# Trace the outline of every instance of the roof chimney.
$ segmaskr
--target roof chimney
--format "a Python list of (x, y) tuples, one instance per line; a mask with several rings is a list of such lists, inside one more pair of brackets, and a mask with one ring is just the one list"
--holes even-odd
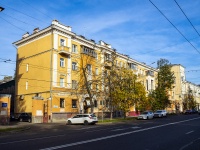
[(39, 27), (38, 27), (33, 30), (33, 34), (39, 32)]
[(29, 36), (29, 32), (27, 32), (21, 37), (24, 38), (25, 38)]

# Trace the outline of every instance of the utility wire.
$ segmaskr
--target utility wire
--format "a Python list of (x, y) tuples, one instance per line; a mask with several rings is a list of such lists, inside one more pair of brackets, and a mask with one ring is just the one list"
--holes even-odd
[(33, 19), (37, 20), (46, 24), (46, 22), (44, 22), (44, 21), (31, 16), (24, 13), (13, 8), (9, 7), (9, 6), (4, 4), (6, 7), (11, 9), (17, 12), (27, 16)]
[(2, 19), (13, 26), (21, 30), (27, 32), (25, 30), (13, 24), (5, 19), (1, 17), (0, 18)]
[(34, 27), (37, 27), (33, 25), (26, 22), (20, 20), (9, 15), (4, 12), (2, 12), (3, 14), (12, 18), (25, 24), (30, 25)]
[(188, 41), (188, 42), (200, 55), (200, 51), (189, 41), (177, 27), (169, 20), (157, 6), (150, 0), (149, 0), (152, 4), (152, 6), (153, 4), (155, 8), (164, 16), (167, 21), (168, 19), (168, 23), (169, 21), (171, 25), (183, 36), (186, 41)]
[(185, 13), (176, 0), (173, 1), (175, 1), (177, 5), (185, 16), (190, 23), (193, 28), (199, 36), (200, 36), (199, 32), (198, 32), (190, 20)]
[(53, 20), (53, 18), (39, 10), (40, 9), (37, 9), (31, 5), (26, 2), (22, 0), (22, 2), (26, 4), (27, 5), (28, 5), (37, 11), (48, 17)]

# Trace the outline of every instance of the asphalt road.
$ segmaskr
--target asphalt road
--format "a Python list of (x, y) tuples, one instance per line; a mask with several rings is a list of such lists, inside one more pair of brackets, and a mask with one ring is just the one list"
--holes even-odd
[(37, 150), (41, 149), (48, 150), (58, 149), (77, 150), (135, 150), (200, 150), (200, 115), (195, 114), (191, 115), (183, 115), (169, 116), (166, 118), (158, 118), (150, 120), (136, 120), (120, 123), (114, 123), (91, 125), (86, 126), (82, 125), (75, 125), (55, 124), (31, 124), (30, 129), (21, 132), (6, 134), (0, 136), (0, 150)]

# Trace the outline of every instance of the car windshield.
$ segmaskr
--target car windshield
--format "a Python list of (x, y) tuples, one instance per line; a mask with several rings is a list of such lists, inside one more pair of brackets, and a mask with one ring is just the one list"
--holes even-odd
[(148, 114), (148, 112), (144, 112), (141, 114)]
[(96, 117), (95, 114), (90, 115), (93, 117)]

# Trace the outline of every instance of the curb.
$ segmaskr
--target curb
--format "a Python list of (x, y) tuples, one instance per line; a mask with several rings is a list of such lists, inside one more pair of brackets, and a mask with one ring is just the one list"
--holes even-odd
[[(4, 131), (4, 130), (0, 131), (0, 137), (1, 135), (5, 135), (5, 134), (11, 133), (12, 134), (12, 133), (22, 132), (22, 131), (25, 131), (31, 129), (31, 127), (24, 127), (24, 128), (23, 127), (20, 128), (21, 127), (11, 128), (14, 129), (14, 130), (11, 131)], [(8, 128), (5, 128), (5, 129), (8, 129)], [(15, 130), (16, 129), (16, 130)]]

